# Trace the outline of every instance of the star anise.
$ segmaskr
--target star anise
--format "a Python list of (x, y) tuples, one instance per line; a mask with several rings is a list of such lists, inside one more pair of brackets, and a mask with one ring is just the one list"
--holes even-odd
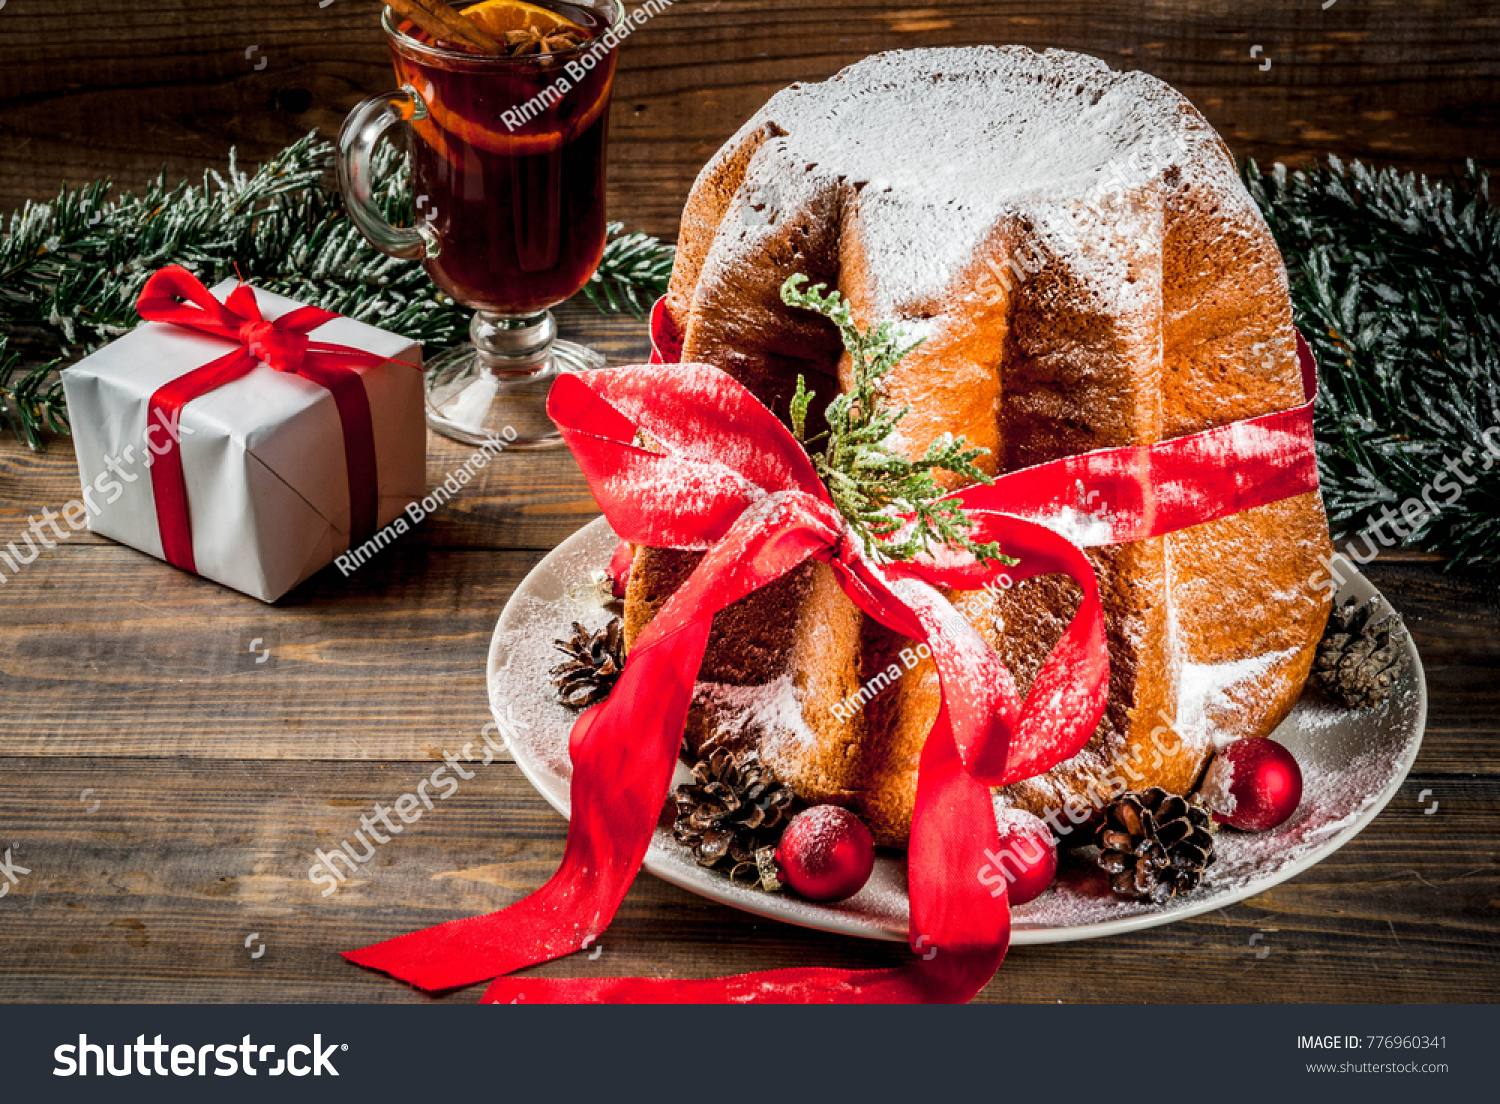
[(504, 37), (509, 56), (525, 56), (560, 52), (577, 47), (581, 41), (577, 35), (571, 31), (556, 29), (542, 30), (528, 27), (523, 29), (506, 31)]

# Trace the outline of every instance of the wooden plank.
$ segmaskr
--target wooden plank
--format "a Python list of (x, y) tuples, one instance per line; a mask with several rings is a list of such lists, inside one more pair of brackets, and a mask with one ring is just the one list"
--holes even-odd
[[(0, 1001), (406, 1001), (423, 999), (401, 983), (346, 965), (335, 952), (428, 925), (505, 906), (548, 878), (561, 855), (565, 827), (508, 763), (482, 767), (452, 795), (376, 850), (361, 874), (325, 897), (307, 875), (316, 853), (352, 840), (361, 816), (413, 789), (425, 770), (405, 763), (301, 763), (0, 759), (0, 840), (29, 871), (0, 903), (7, 952), (0, 960)], [(1500, 989), (1500, 948), (1494, 903), (1500, 892), (1500, 860), (1492, 827), (1500, 816), (1500, 779), (1429, 779), (1413, 776), (1381, 817), (1341, 851), (1292, 881), (1229, 909), (1129, 936), (1059, 946), (1015, 948), (982, 999), (1008, 1001), (1482, 1001)], [(547, 976), (634, 975), (698, 976), (795, 965), (874, 967), (902, 962), (901, 948), (786, 927), (715, 905), (644, 875), (634, 886), (596, 961), (580, 954), (536, 969)], [(1442, 785), (1439, 813), (1425, 816), (1417, 792)], [(475, 1001), (477, 987), (449, 999)]]
[(60, 756), (86, 754), (333, 759), (424, 759), (477, 734), (489, 718), (483, 673), (490, 637), (507, 595), (539, 557), (538, 553), (433, 553), (411, 539), (396, 543), (346, 578), (332, 567), (274, 608), (118, 547), (68, 548), (32, 565), (6, 589), (28, 598), (5, 596), (5, 627), (0, 630), (0, 680), (8, 707), (0, 718), (0, 748), (7, 754)]
[[(812, 6), (793, 0), (719, 0), (704, 4), (677, 3), (634, 34), (623, 51), (612, 118), (610, 207), (649, 232), (674, 236), (686, 190), (706, 158), (776, 90), (794, 81), (821, 79), (868, 54), (891, 48), (1007, 43), (1081, 50), (1124, 68), (1142, 68), (1177, 86), (1199, 106), (1239, 155), (1294, 161), (1328, 152), (1438, 171), (1469, 156), (1493, 164), (1500, 155), (1495, 103), (1500, 102), (1500, 26), (1487, 8), (1454, 0), (1363, 0), (1326, 9), (1298, 0), (1258, 4), (1253, 17), (1232, 0), (1199, 0), (1189, 5), (1140, 0), (1106, 6), (1073, 0), (1040, 7), (1025, 0), (869, 4), (843, 0)], [(0, 134), (9, 152), (0, 165), (0, 210), (50, 195), (64, 179), (77, 183), (110, 172), (121, 185), (138, 186), (165, 162), (172, 178), (193, 177), (221, 164), (232, 143), (253, 164), (314, 127), (330, 137), (354, 102), (393, 83), (373, 5), (337, 4), (322, 9), (297, 0), (222, 0), (209, 16), (176, 0), (60, 0), (50, 4), (13, 2), (5, 13), (7, 35), (0, 42)]]
[[(567, 449), (504, 454), (478, 471), (462, 492), (423, 521), (422, 539), (429, 548), (490, 548), (548, 550), (600, 512)], [(32, 517), (42, 518), (44, 509), (57, 512), (80, 495), (78, 472), (69, 440), (55, 439), (46, 453), (32, 453), (7, 435), (0, 443), (0, 551), (15, 540), (23, 556), (29, 553), (23, 536)], [(460, 468), (475, 450), (428, 431), (427, 488), (440, 486), (449, 473)], [(85, 530), (72, 533), (63, 548), (112, 543)]]
[[(48, 756), (102, 755), (288, 759), (420, 759), (470, 738), (489, 720), (484, 682), (485, 657), (495, 622), (512, 590), (543, 554), (539, 551), (448, 550), (430, 545), (438, 536), (423, 525), (347, 577), (331, 566), (274, 607), (179, 572), (135, 551), (109, 543), (60, 545), (0, 588), (0, 686), (8, 706), (0, 715), (0, 754)], [(1374, 565), (1370, 573), (1408, 619), (1427, 665), (1431, 709), (1419, 769), (1435, 772), (1500, 771), (1500, 717), (1495, 708), (1495, 671), (1500, 661), (1492, 620), (1470, 590), (1428, 565)], [(259, 665), (249, 645), (258, 638), (271, 655)], [(586, 520), (573, 516), (559, 533)]]

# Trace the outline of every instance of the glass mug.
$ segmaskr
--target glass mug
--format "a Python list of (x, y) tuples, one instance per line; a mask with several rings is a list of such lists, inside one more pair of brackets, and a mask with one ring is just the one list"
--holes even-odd
[[(600, 353), (558, 338), (550, 309), (583, 289), (602, 258), (605, 236), (606, 136), (616, 53), (598, 41), (607, 30), (620, 31), (625, 8), (615, 0), (540, 3), (583, 28), (590, 38), (570, 50), (517, 57), (488, 55), (447, 48), (386, 8), (382, 19), (401, 91), (367, 98), (350, 113), (340, 133), (337, 165), (340, 186), (352, 221), (373, 246), (394, 257), (419, 258), (433, 281), (457, 302), (476, 309), (467, 343), (427, 361), (427, 421), (439, 433), (474, 444), (502, 435), (513, 447), (546, 447), (561, 441), (545, 410), (546, 395), (556, 374), (604, 367)], [(417, 223), (408, 229), (391, 226), (372, 201), (371, 159), (378, 141), (398, 123), (406, 128)]]

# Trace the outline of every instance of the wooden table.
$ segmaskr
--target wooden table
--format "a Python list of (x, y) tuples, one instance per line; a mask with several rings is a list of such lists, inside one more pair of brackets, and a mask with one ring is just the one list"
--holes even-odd
[[(900, 48), (1011, 44), (1085, 52), (1123, 70), (1144, 70), (1175, 86), (1199, 107), (1239, 156), (1296, 163), (1328, 153), (1441, 174), (1470, 157), (1491, 168), (1500, 162), (1500, 24), (1492, 4), (1453, 0), (1026, 0), (678, 0), (631, 36), (621, 54), (611, 119), (610, 203), (634, 228), (672, 238), (688, 187), (705, 161), (773, 92), (795, 81), (821, 80), (872, 52)], [(138, 189), (165, 165), (169, 179), (200, 179), (205, 167), (221, 168), (232, 144), (245, 164), (256, 164), (315, 127), (329, 137), (358, 100), (391, 87), (392, 71), (373, 0), (220, 0), (201, 6), (174, 0), (8, 0), (0, 24), (0, 211), (107, 174), (121, 186)]]
[[(450, 504), (347, 578), (332, 567), (271, 607), (84, 532), (73, 536), (0, 587), (0, 846), (27, 870), (0, 901), (0, 1001), (409, 1001), (429, 999), (393, 980), (346, 965), (336, 952), (439, 922), (497, 909), (541, 884), (558, 865), (566, 827), (509, 761), (496, 761), (378, 852), (359, 877), (325, 899), (307, 877), (315, 850), (337, 848), (378, 800), (390, 804), (489, 721), (483, 668), (491, 631), (507, 596), (540, 557), (598, 513), (570, 454), (512, 454), (489, 466)], [(1367, 573), (1405, 615), (1426, 663), (1432, 706), (1420, 760), (1392, 804), (1344, 850), (1288, 883), (1233, 907), (1132, 936), (1015, 950), (981, 999), (999, 1001), (1491, 1001), (1500, 991), (1500, 654), (1494, 593), (1429, 561), (1375, 562)], [(641, 875), (593, 961), (581, 954), (537, 968), (538, 974), (702, 976), (807, 963), (869, 968), (901, 961), (903, 949), (761, 921)], [(17, 537), (29, 517), (78, 495), (77, 469), (66, 439), (35, 455), (9, 437), (0, 442), (0, 543)], [(621, 361), (644, 359), (642, 327), (570, 306), (563, 325)], [(430, 435), (429, 485), (439, 484), (470, 450)], [(446, 998), (475, 1001), (478, 987)]]

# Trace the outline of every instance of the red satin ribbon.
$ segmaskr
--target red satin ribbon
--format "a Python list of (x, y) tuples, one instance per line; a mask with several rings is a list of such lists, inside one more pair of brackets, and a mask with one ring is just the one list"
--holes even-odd
[[(546, 885), (502, 912), (452, 922), (345, 954), (348, 959), (435, 991), (493, 978), (485, 1002), (948, 1002), (968, 1000), (992, 977), (1006, 951), (1010, 923), (1006, 898), (979, 881), (987, 853), (999, 847), (989, 788), (1034, 776), (1075, 755), (1093, 733), (1106, 705), (1108, 678), (1103, 616), (1092, 565), (1079, 546), (1019, 511), (1050, 519), (1096, 492), (1108, 530), (1096, 543), (1136, 540), (1317, 488), (1311, 445), (1312, 358), (1303, 346), (1307, 403), (1296, 409), (1148, 447), (1107, 450), (1007, 474), (992, 485), (958, 492), (976, 517), (975, 540), (996, 540), (1019, 564), (1001, 569), (955, 553), (915, 563), (877, 564), (853, 540), (796, 440), (750, 393), (722, 372), (700, 364), (620, 368), (558, 379), (548, 409), (582, 467), (605, 516), (624, 541), (658, 547), (706, 550), (702, 561), (638, 638), (611, 697), (579, 717), (571, 737), (571, 817), (563, 864)], [(882, 624), (931, 647), (942, 690), (941, 707), (921, 755), (908, 856), (911, 962), (898, 968), (860, 971), (800, 968), (711, 979), (549, 979), (500, 976), (583, 948), (607, 927), (639, 869), (664, 804), (713, 614), (811, 559), (830, 563), (850, 599)], [(1022, 703), (1002, 662), (934, 587), (976, 588), (1003, 572), (1013, 580), (1060, 571), (1078, 582), (1084, 600)], [(639, 427), (666, 451), (647, 451), (633, 445)]]
[[(361, 543), (374, 533), (378, 510), (378, 483), (373, 429), (367, 394), (357, 369), (382, 365), (388, 358), (358, 349), (309, 340), (305, 334), (339, 315), (310, 305), (298, 308), (270, 322), (263, 319), (250, 286), (239, 284), (222, 305), (196, 277), (183, 267), (171, 264), (150, 276), (138, 298), (138, 312), (145, 320), (172, 324), (233, 341), (238, 346), (215, 360), (160, 387), (149, 400), (148, 423), (176, 426), (187, 403), (249, 373), (260, 362), (315, 382), (332, 393), (343, 429), (350, 502), (350, 546)], [(165, 560), (185, 570), (196, 571), (187, 492), (177, 435), (168, 431), (167, 444), (152, 463), (152, 485)]]

